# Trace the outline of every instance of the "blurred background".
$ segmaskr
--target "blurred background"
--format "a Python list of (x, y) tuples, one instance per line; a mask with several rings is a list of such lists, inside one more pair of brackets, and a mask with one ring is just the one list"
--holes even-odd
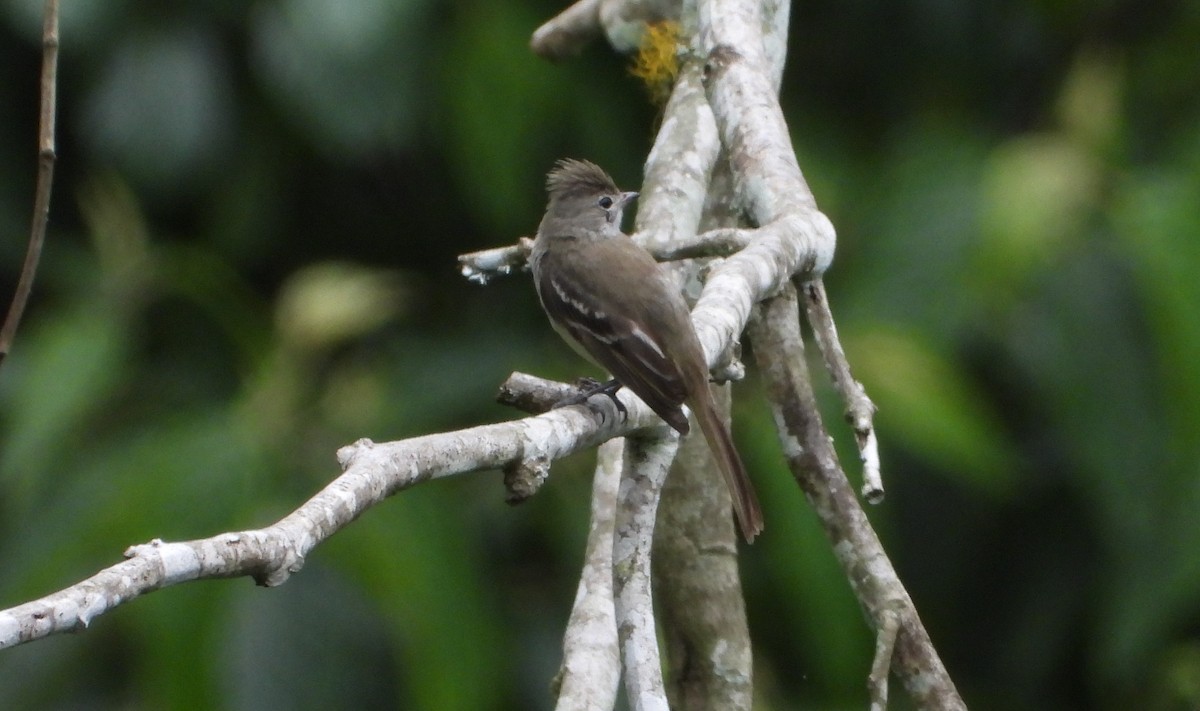
[[(658, 114), (621, 59), (596, 42), (578, 60), (555, 67), (530, 55), (529, 34), (562, 6), (550, 0), (300, 0), (146, 3), (122, 0), (63, 2), (57, 169), (48, 240), (31, 306), (0, 376), (0, 609), (48, 594), (115, 562), (130, 543), (193, 538), (273, 523), (337, 475), (335, 449), (362, 436), (384, 441), (516, 417), (491, 399), (510, 370), (569, 379), (585, 369), (546, 325), (525, 274), (477, 287), (458, 277), (454, 256), (531, 234), (543, 209), (542, 175), (558, 156), (589, 157), (635, 189)], [(840, 236), (827, 287), (853, 366), (877, 404), (888, 500), (869, 511), (958, 688), (973, 709), (1200, 709), (1200, 114), (1200, 2), (829, 2), (797, 3), (782, 97), (803, 170)], [(532, 502), (510, 509), (495, 471), (425, 485), (392, 498), (314, 552), (302, 573), (272, 591), (243, 579), (183, 585), (124, 605), (83, 632), (0, 652), (4, 707), (18, 709), (545, 709), (583, 552), (592, 454), (557, 463), (551, 481)], [(785, 467), (754, 373), (736, 388), (736, 436), (766, 506), (767, 532), (742, 558), (754, 644), (757, 709), (863, 709), (873, 639), (811, 513)], [(35, 180), (41, 0), (0, 0), (0, 290), (7, 305), (24, 255)], [(818, 368), (828, 421), (853, 481), (859, 473), (837, 402)]]

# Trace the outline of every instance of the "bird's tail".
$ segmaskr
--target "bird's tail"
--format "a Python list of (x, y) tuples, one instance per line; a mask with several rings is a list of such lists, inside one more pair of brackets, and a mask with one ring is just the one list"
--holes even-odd
[(763, 517), (754, 487), (732, 441), (729, 430), (726, 426), (706, 385), (699, 394), (692, 408), (701, 430), (724, 477), (731, 496), (740, 529), (745, 540), (750, 543), (763, 529)]

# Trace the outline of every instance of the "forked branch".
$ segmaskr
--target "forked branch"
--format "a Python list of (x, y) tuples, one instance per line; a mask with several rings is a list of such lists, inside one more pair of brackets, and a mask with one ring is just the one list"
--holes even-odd
[[(920, 709), (965, 710), (965, 706), (931, 642), (915, 608), (841, 468), (829, 436), (819, 416), (806, 365), (799, 324), (799, 306), (795, 290), (789, 284), (780, 295), (762, 304), (748, 331), (764, 381), (788, 465), (818, 517), (848, 580), (877, 635), (895, 635), (894, 653), (876, 656), (875, 672), (890, 665)], [(881, 688), (878, 678), (871, 679), (876, 691)]]

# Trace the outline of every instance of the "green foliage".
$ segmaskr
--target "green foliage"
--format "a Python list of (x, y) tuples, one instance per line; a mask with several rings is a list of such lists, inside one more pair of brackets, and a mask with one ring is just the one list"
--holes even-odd
[[(447, 5), (416, 0), (138, 3), (64, 2), (59, 95), (59, 157), (48, 244), (30, 312), (0, 373), (0, 608), (42, 596), (115, 562), (129, 544), (269, 525), (337, 475), (336, 448), (360, 437), (394, 439), (515, 416), (490, 402), (494, 386), (516, 368), (566, 379), (587, 370), (549, 331), (523, 275), (481, 289), (456, 278), (456, 253), (509, 242), (537, 227), (544, 171), (561, 155), (596, 159), (633, 189), (656, 116), (624, 59), (595, 44), (575, 63), (546, 65), (526, 49), (530, 32), (559, 7), (476, 0)], [(876, 402), (888, 501), (869, 511), (946, 663), (973, 709), (1182, 709), (1200, 706), (1200, 515), (1200, 248), (1200, 95), (1194, 82), (1200, 6), (1024, 2), (1001, 4), (798, 3), (783, 100), (806, 177), (839, 231), (839, 253), (826, 281), (855, 372)], [(127, 604), (85, 632), (0, 652), (4, 707), (546, 709), (582, 553), (591, 457), (559, 463), (547, 488), (522, 508), (504, 506), (498, 472), (430, 483), (395, 497), (314, 552), (302, 573), (268, 592), (241, 580), (179, 586)], [(765, 501), (767, 533), (743, 554), (761, 707), (862, 708), (873, 641), (829, 547), (785, 467), (754, 377), (738, 389), (737, 437)], [(0, 280), (11, 293), (32, 198), (40, 0), (0, 3)], [(852, 480), (858, 475), (851, 438), (814, 356), (818, 391)]]

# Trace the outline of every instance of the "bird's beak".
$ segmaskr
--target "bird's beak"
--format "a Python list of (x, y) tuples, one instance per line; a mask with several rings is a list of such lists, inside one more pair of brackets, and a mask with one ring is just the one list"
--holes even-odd
[(621, 206), (623, 207), (627, 205), (634, 200), (639, 196), (639, 192), (622, 192), (621, 195)]

